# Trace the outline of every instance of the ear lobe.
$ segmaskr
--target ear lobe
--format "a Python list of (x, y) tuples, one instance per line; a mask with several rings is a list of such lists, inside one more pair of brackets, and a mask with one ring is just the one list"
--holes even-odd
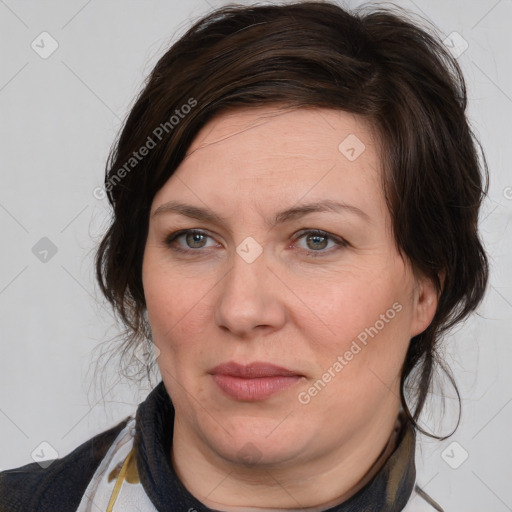
[[(433, 280), (424, 276), (417, 281), (415, 289), (416, 300), (415, 305), (415, 309), (411, 326), (411, 338), (423, 332), (429, 326), (433, 319), (436, 312), (440, 294)], [(441, 283), (444, 283), (444, 276), (440, 276)]]

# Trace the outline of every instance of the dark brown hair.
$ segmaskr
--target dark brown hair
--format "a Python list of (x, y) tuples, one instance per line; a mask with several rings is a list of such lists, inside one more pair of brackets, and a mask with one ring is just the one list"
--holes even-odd
[(249, 6), (231, 5), (216, 10), (197, 22), (162, 56), (148, 78), (127, 119), (108, 160), (105, 184), (114, 219), (99, 246), (96, 258), (96, 272), (101, 289), (126, 327), (124, 349), (127, 354), (148, 335), (141, 270), (152, 200), (183, 159), (195, 136), (208, 120), (224, 111), (272, 104), (288, 108), (329, 108), (351, 112), (367, 120), (380, 136), (383, 188), (392, 220), (396, 246), (417, 272), (433, 279), (441, 295), (434, 319), (425, 331), (411, 339), (401, 375), (401, 396), (403, 407), (415, 425), (427, 397), (436, 365), (445, 368), (436, 351), (441, 335), (472, 312), (483, 298), (488, 276), (487, 259), (477, 232), (478, 211), (487, 189), (488, 174), (484, 156), (479, 160), (476, 141), (466, 117), (466, 91), (461, 69), (432, 30), (411, 21), (411, 16), (398, 8), (386, 9), (365, 6), (351, 13), (330, 2), (301, 2), (284, 4)]

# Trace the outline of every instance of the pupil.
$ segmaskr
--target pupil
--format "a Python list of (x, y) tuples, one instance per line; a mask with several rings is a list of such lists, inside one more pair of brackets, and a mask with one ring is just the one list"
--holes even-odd
[[(323, 239), (324, 241), (324, 243), (326, 239), (327, 238), (321, 235), (311, 235), (310, 240), (314, 240), (314, 243), (315, 245), (318, 241)], [(325, 242), (324, 244), (321, 248), (323, 248), (325, 247)], [(316, 245), (316, 249), (317, 248), (320, 246)]]
[(203, 235), (196, 233), (192, 233), (194, 234), (188, 235), (192, 237), (192, 245), (195, 243), (200, 243), (201, 241), (201, 237), (203, 237)]

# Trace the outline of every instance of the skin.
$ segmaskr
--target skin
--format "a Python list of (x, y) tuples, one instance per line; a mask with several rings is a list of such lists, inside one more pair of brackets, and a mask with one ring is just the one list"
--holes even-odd
[[(410, 339), (430, 325), (437, 305), (437, 294), (432, 281), (416, 274), (396, 249), (382, 189), (378, 142), (370, 126), (354, 115), (329, 109), (280, 110), (267, 107), (230, 112), (217, 116), (201, 129), (180, 166), (154, 197), (143, 263), (143, 284), (154, 342), (160, 351), (158, 362), (162, 377), (176, 411), (171, 459), (177, 474), (189, 491), (209, 507), (227, 511), (291, 509), (320, 510), (348, 499), (379, 456), (391, 435), (399, 410), (399, 376)], [(254, 361), (268, 362), (297, 371), (304, 376), (289, 388), (261, 401), (240, 401), (223, 394), (208, 371), (227, 360), (245, 364)], [(395, 303), (402, 307), (354, 356), (306, 405), (298, 399), (347, 351), (358, 335), (381, 318)], [(282, 209), (326, 199), (345, 203), (361, 210), (364, 215), (345, 209), (338, 212), (314, 212), (269, 227), (265, 222)], [(224, 217), (223, 223), (192, 219), (172, 211), (154, 213), (171, 199), (209, 209)], [(366, 149), (352, 162), (337, 147), (351, 133), (364, 143)], [(236, 248), (250, 235), (264, 251), (250, 264), (237, 253)], [(171, 232), (194, 228), (206, 232), (204, 237), (182, 236), (173, 243), (191, 253), (175, 252), (164, 240)], [(306, 228), (327, 231), (333, 238), (299, 237)], [(348, 244), (337, 247), (335, 237), (343, 238)]]

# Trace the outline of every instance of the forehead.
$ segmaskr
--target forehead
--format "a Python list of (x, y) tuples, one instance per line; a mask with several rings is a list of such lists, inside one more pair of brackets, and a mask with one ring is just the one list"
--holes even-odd
[[(284, 155), (293, 158), (337, 159), (342, 154), (350, 161), (355, 161), (356, 157), (366, 148), (374, 146), (373, 128), (363, 119), (353, 114), (341, 110), (312, 108), (287, 109), (275, 107), (256, 107), (248, 109), (236, 110), (220, 114), (211, 120), (199, 131), (187, 152), (186, 159), (190, 159), (199, 152), (222, 152), (228, 147), (232, 149), (243, 144), (243, 150), (254, 154), (278, 157)], [(356, 150), (355, 154), (342, 152), (350, 149), (351, 144)], [(348, 138), (346, 147), (339, 147)]]
[(328, 199), (350, 202), (358, 198), (360, 207), (373, 203), (373, 209), (382, 205), (376, 196), (381, 196), (378, 153), (372, 127), (359, 117), (343, 111), (328, 109), (297, 109), (284, 111), (269, 107), (233, 111), (219, 115), (208, 122), (198, 133), (179, 167), (157, 195), (168, 200), (170, 196), (206, 203), (211, 207), (230, 207), (224, 203), (229, 196), (232, 208), (249, 203), (265, 204), (279, 200), (287, 204), (297, 202), (302, 198), (309, 201)]

